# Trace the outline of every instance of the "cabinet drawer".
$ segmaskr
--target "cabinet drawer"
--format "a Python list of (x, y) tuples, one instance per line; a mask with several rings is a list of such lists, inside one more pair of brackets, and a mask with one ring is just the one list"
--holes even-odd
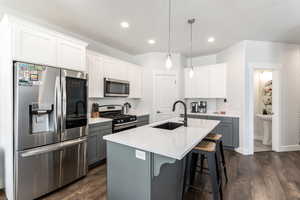
[(90, 132), (102, 130), (112, 130), (112, 122), (104, 122), (102, 123), (94, 124), (90, 124), (89, 126), (89, 130)]
[[(194, 114), (188, 114), (188, 118), (201, 119), (207, 119), (207, 116)], [(183, 117), (183, 114), (179, 115), (182, 117)]]
[(230, 117), (225, 117), (211, 116), (207, 116), (207, 119), (212, 120), (217, 120), (222, 122), (231, 123), (233, 122), (233, 119)]

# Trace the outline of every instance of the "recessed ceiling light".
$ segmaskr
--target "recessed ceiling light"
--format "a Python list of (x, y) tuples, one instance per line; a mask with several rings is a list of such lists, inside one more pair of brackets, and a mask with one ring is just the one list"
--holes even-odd
[(121, 22), (120, 24), (122, 28), (129, 28), (130, 26), (128, 22), (124, 21), (125, 22)]
[(148, 41), (149, 45), (150, 43), (151, 45), (156, 43), (157, 42), (153, 39), (149, 39)]
[(208, 40), (208, 42), (213, 43), (215, 40), (215, 38), (213, 37), (209, 37)]

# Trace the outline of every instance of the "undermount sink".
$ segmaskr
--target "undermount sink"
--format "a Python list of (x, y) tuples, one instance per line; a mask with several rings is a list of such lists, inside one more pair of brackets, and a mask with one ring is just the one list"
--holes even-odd
[(183, 126), (183, 123), (169, 122), (167, 122), (153, 127), (154, 128), (156, 128), (168, 130), (173, 130), (179, 127)]

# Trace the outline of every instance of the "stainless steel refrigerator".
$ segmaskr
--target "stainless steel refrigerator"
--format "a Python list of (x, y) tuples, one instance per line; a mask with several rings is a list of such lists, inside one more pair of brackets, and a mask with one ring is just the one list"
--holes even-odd
[(17, 200), (30, 200), (44, 195), (74, 181), (75, 180), (86, 175), (87, 171), (86, 156), (87, 135), (88, 131), (87, 118), (87, 74), (82, 72), (67, 70), (51, 67), (26, 63), (14, 62), (14, 69), (14, 158), (15, 196)]

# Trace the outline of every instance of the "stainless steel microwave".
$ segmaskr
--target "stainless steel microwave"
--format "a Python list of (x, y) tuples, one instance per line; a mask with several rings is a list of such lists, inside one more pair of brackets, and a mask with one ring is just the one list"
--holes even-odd
[(129, 93), (130, 85), (129, 81), (120, 80), (107, 78), (104, 78), (104, 96), (107, 97), (125, 97), (129, 96)]

